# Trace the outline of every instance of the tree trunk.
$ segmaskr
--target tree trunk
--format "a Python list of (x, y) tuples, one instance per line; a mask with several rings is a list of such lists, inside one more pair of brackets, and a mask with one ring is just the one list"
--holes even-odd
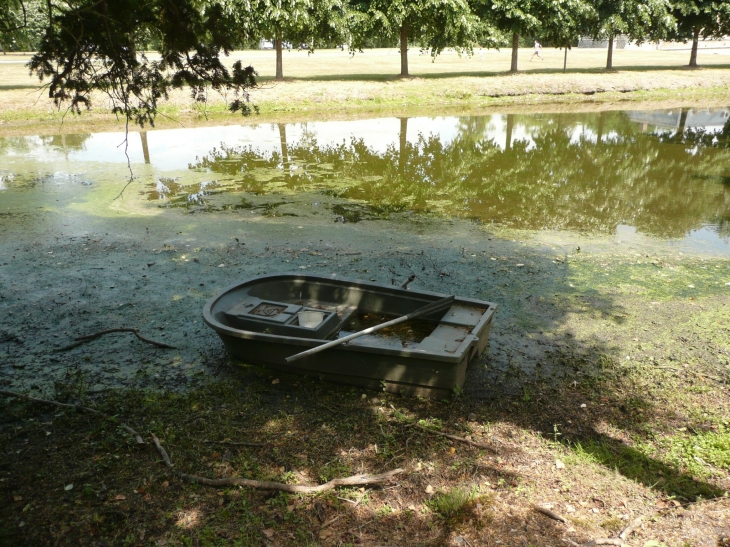
[(514, 124), (514, 114), (508, 114), (507, 117), (506, 133), (505, 146), (505, 151), (511, 150), (511, 145), (513, 128)]
[(286, 125), (279, 123), (278, 127), (280, 138), (280, 142), (282, 157), (282, 164), (285, 176), (288, 178), (290, 174), (290, 165), (289, 160), (287, 140), (286, 133)]
[(280, 29), (278, 29), (275, 40), (276, 58), (276, 80), (283, 80), (283, 68), (282, 45), (282, 34)]
[(408, 41), (408, 30), (405, 21), (402, 25), (400, 32), (400, 45), (401, 67), (401, 76), (409, 76), (408, 67), (408, 59), (407, 55)]
[(693, 34), (693, 40), (689, 65), (691, 67), (698, 67), (697, 61), (698, 45), (700, 28), (695, 28)]
[(144, 161), (145, 164), (150, 164), (150, 158), (148, 146), (147, 135), (147, 131), (140, 131), (141, 142), (142, 146)]
[(564, 59), (564, 74), (567, 70), (567, 60), (568, 50), (568, 46), (567, 42), (565, 46)]
[(683, 135), (685, 131), (686, 123), (689, 109), (681, 109), (679, 124), (677, 134), (680, 140)]
[(598, 126), (597, 131), (597, 144), (600, 144), (602, 142), (604, 129), (605, 117), (605, 112), (601, 111), (599, 114)]
[(518, 70), (518, 57), (519, 37), (519, 33), (513, 33), (512, 42), (512, 48), (511, 65), (510, 72), (515, 74)]
[(407, 136), (407, 130), (408, 118), (400, 118), (399, 155), (399, 173), (402, 175), (404, 171), (406, 158)]
[(606, 70), (612, 70), (613, 68), (612, 60), (613, 54), (613, 47), (614, 37), (611, 35), (608, 40), (608, 53), (607, 57)]

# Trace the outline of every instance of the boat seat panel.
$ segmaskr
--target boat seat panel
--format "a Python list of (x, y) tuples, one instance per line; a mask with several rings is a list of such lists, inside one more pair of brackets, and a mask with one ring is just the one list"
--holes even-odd
[(441, 319), (441, 324), (464, 326), (473, 327), (478, 324), (486, 310), (474, 307), (466, 307), (462, 305), (453, 305), (443, 316)]
[(439, 324), (434, 331), (419, 344), (417, 349), (423, 351), (441, 353), (448, 353), (452, 354), (457, 350), (468, 334), (468, 329), (463, 326), (454, 326)]

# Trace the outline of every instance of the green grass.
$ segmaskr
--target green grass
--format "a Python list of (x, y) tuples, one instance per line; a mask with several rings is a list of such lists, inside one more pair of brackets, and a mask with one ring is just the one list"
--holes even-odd
[(456, 487), (436, 494), (427, 502), (427, 506), (433, 511), (446, 519), (451, 519), (456, 517), (465, 512), (470, 504), (475, 498), (475, 493), (472, 489)]
[[(382, 49), (351, 56), (339, 51), (319, 51), (310, 56), (301, 52), (284, 52), (285, 82), (272, 82), (274, 60), (272, 52), (252, 51), (234, 52), (229, 61), (241, 60), (254, 65), (260, 74), (262, 87), (252, 93), (252, 100), (260, 109), (260, 115), (250, 118), (251, 122), (289, 121), (340, 118), (344, 115), (367, 116), (401, 114), (416, 115), (437, 109), (440, 115), (480, 109), (509, 108), (523, 110), (527, 107), (543, 109), (550, 103), (552, 109), (583, 103), (587, 108), (598, 103), (680, 101), (687, 107), (690, 103), (725, 105), (730, 99), (726, 78), (728, 63), (726, 57), (701, 52), (700, 61), (705, 67), (702, 71), (682, 70), (689, 56), (682, 51), (616, 51), (615, 57), (616, 72), (604, 73), (605, 52), (600, 50), (574, 50), (570, 53), (568, 74), (562, 74), (562, 51), (545, 50), (545, 63), (530, 63), (525, 58), (529, 51), (523, 49), (519, 75), (507, 75), (510, 51), (492, 51), (480, 57), (461, 57), (448, 53), (436, 59), (419, 55), (413, 49), (409, 57), (412, 78), (399, 79), (399, 59), (394, 50)], [(38, 81), (29, 76), (23, 64), (1, 64), (0, 78), (6, 85), (0, 88), (0, 134), (18, 134), (49, 130), (45, 125), (54, 126), (54, 133), (121, 127), (121, 123), (100, 107), (81, 116), (66, 116), (61, 127), (63, 113), (53, 108), (43, 93), (35, 91)], [(170, 101), (161, 105), (157, 125), (163, 127), (192, 124), (240, 123), (240, 116), (228, 113), (221, 96), (211, 93), (209, 105), (204, 109), (192, 104), (186, 91), (172, 93)], [(27, 62), (29, 55), (16, 57)], [(103, 103), (100, 96), (96, 101), (97, 107)]]
[[(651, 487), (659, 487), (670, 495), (679, 497), (686, 500), (717, 497), (723, 495), (723, 490), (708, 483), (696, 481), (692, 478), (706, 478), (710, 476), (709, 469), (693, 460), (695, 449), (688, 449), (686, 440), (680, 443), (667, 438), (662, 442), (640, 442), (631, 447), (608, 437), (595, 439), (590, 439), (569, 445), (573, 456), (565, 459), (570, 463), (597, 464), (616, 471), (622, 475), (643, 485)], [(717, 458), (718, 452), (726, 445), (728, 438), (723, 438), (718, 444), (715, 439), (709, 444), (712, 448), (711, 454)], [(660, 446), (666, 450), (660, 451)]]

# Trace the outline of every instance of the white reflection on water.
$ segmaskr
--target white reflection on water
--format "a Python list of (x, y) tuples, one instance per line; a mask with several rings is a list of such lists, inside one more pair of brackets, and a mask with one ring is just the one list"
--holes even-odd
[[(202, 157), (223, 143), (229, 146), (252, 145), (265, 154), (280, 150), (281, 143), (279, 129), (275, 124), (207, 127), (154, 130), (146, 132), (151, 165), (162, 171), (185, 169), (198, 157)], [(74, 162), (94, 162), (123, 164), (127, 162), (123, 142), (125, 133), (119, 132), (91, 134), (80, 147), (69, 149), (56, 144), (49, 144), (40, 137), (34, 136), (17, 138), (15, 143), (8, 143), (0, 154), (10, 157), (20, 156), (40, 162), (54, 162), (64, 159)], [(399, 138), (400, 122), (398, 118), (380, 118), (367, 120), (312, 122), (286, 125), (287, 141), (296, 141), (313, 136), (319, 144), (335, 144), (354, 136), (362, 139), (366, 145), (379, 152), (383, 152)], [(459, 135), (459, 119), (452, 117), (421, 118), (408, 118), (407, 140), (413, 144), (421, 136), (436, 135), (446, 145)], [(126, 152), (133, 164), (144, 163), (145, 157), (140, 132), (131, 132)], [(516, 131), (513, 138), (523, 138), (522, 133)], [(497, 133), (504, 135), (503, 129), (497, 124)]]

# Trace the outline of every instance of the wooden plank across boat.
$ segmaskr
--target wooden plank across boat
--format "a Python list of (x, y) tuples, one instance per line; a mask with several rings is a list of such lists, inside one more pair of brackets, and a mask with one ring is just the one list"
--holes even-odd
[(283, 273), (255, 277), (226, 289), (207, 303), (203, 313), (205, 322), (218, 333), (230, 354), (246, 362), (286, 371), (320, 377), (327, 380), (413, 395), (441, 398), (450, 396), (455, 388), (463, 387), (467, 365), (485, 350), (497, 304), (469, 298), (456, 297), (450, 307), (396, 325), (288, 363), (286, 358), (364, 329), (413, 312), (448, 295), (342, 278), (335, 275), (330, 276)]

